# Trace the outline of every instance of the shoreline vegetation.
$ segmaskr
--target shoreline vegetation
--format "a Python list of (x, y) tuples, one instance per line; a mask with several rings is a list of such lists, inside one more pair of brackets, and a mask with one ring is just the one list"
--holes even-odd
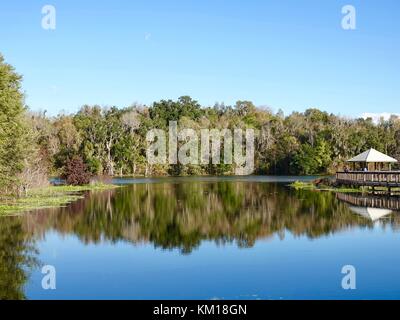
[(345, 193), (361, 193), (365, 191), (361, 188), (354, 188), (339, 186), (338, 187), (332, 186), (325, 184), (318, 184), (314, 182), (316, 181), (306, 182), (300, 181), (296, 181), (288, 185), (290, 187), (296, 190), (300, 190), (319, 191), (340, 192)]
[(95, 183), (93, 184), (78, 186), (70, 186), (66, 185), (41, 187), (42, 188), (35, 188), (28, 191), (26, 195), (19, 197), (11, 196), (0, 198), (0, 216), (4, 216), (17, 215), (42, 209), (63, 207), (73, 202), (84, 198), (84, 192), (90, 192), (111, 190), (120, 187), (116, 185), (101, 183)]

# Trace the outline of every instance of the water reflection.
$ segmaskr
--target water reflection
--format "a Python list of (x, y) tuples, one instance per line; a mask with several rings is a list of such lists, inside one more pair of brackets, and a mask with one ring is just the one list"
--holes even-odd
[[(253, 246), (258, 239), (263, 239), (277, 235), (283, 240), (287, 231), (296, 236), (306, 236), (313, 239), (356, 227), (373, 228), (375, 220), (392, 211), (392, 207), (385, 208), (384, 214), (365, 208), (364, 198), (337, 195), (330, 193), (291, 190), (281, 184), (250, 182), (223, 181), (219, 182), (185, 182), (137, 184), (110, 191), (89, 194), (83, 199), (61, 209), (51, 209), (15, 217), (4, 217), (0, 219), (0, 298), (24, 299), (23, 287), (29, 276), (29, 271), (38, 266), (36, 242), (44, 239), (47, 232), (52, 231), (62, 235), (76, 235), (83, 244), (100, 244), (106, 242), (116, 243), (120, 241), (129, 242), (133, 244), (150, 243), (157, 248), (180, 250), (182, 254), (189, 254), (205, 240), (212, 241), (218, 245), (229, 243), (235, 243), (242, 248)], [(381, 222), (397, 230), (400, 220), (399, 216), (394, 214)], [(375, 199), (375, 210), (378, 208), (379, 201)], [(393, 201), (388, 203), (392, 206), (396, 205)], [(368, 215), (369, 219), (362, 217)]]
[(365, 207), (361, 207), (349, 206), (349, 207), (351, 211), (373, 221), (376, 221), (380, 219), (393, 213), (393, 211), (392, 210), (376, 208)]
[(394, 213), (400, 211), (400, 197), (384, 196), (379, 196), (364, 194), (338, 193), (337, 198), (342, 201), (348, 203), (351, 211), (373, 221), (377, 221)]
[[(292, 191), (281, 185), (262, 183), (233, 182), (195, 183), (150, 184), (134, 185), (116, 190), (92, 194), (64, 209), (48, 210), (16, 218), (22, 225), (22, 232), (25, 237), (41, 238), (47, 230), (53, 229), (62, 234), (75, 234), (83, 243), (100, 243), (104, 241), (116, 242), (121, 240), (135, 243), (148, 242), (165, 249), (178, 248), (184, 253), (189, 253), (200, 244), (202, 240), (212, 240), (219, 244), (235, 242), (241, 247), (248, 247), (253, 245), (257, 239), (269, 237), (277, 233), (284, 238), (285, 231), (314, 238), (330, 234), (351, 227), (358, 226), (373, 227), (372, 223), (352, 214), (347, 204), (337, 200), (335, 194), (303, 191)], [(387, 223), (397, 225), (398, 221), (397, 216)]]
[(20, 299), (25, 299), (24, 286), (29, 277), (31, 270), (39, 265), (36, 255), (38, 253), (35, 247), (34, 240), (26, 234), (22, 224), (19, 220), (5, 218), (0, 220), (0, 300), (11, 299), (15, 300)]

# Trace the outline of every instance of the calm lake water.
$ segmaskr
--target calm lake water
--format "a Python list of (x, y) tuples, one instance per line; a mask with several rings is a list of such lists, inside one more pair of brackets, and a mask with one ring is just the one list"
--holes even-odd
[[(365, 208), (368, 203), (375, 206), (376, 202), (353, 196), (343, 197), (330, 193), (291, 190), (285, 186), (299, 177), (234, 177), (230, 178), (195, 178), (125, 179), (115, 181), (126, 186), (116, 190), (93, 193), (65, 208), (44, 210), (15, 217), (0, 217), (0, 298), (57, 299), (316, 299), (400, 298), (400, 233), (400, 214), (387, 208)], [(49, 264), (56, 268), (56, 290), (43, 290), (41, 267)], [(344, 276), (341, 272), (343, 265), (353, 265), (356, 269), (356, 290), (343, 290), (341, 284)]]

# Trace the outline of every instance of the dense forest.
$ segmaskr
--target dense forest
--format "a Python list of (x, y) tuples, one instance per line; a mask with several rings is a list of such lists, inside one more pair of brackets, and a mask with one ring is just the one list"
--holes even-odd
[(206, 129), (219, 129), (250, 128), (255, 130), (255, 174), (319, 174), (330, 173), (343, 166), (344, 160), (371, 147), (400, 159), (400, 119), (394, 116), (388, 120), (375, 123), (370, 119), (350, 119), (311, 108), (303, 112), (295, 112), (285, 116), (282, 111), (274, 112), (267, 108), (257, 107), (250, 101), (239, 101), (232, 105), (217, 103), (212, 106), (203, 106), (189, 96), (183, 96), (175, 100), (162, 100), (149, 105), (133, 105), (121, 108), (85, 104), (76, 114), (63, 114), (53, 117), (46, 116), (46, 112), (33, 112), (25, 104), (21, 85), (22, 77), (0, 56), (0, 193), (19, 192), (39, 185), (46, 184), (50, 176), (64, 176), (66, 170), (74, 170), (77, 166), (91, 176), (104, 175), (228, 175), (234, 172), (233, 165), (224, 164), (214, 165), (148, 165), (146, 157), (147, 142), (146, 133), (152, 128), (168, 129), (169, 121), (177, 121), (179, 128)]

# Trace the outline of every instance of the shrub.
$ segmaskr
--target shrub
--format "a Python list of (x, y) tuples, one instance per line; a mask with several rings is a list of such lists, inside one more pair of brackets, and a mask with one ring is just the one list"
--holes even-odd
[(65, 179), (67, 184), (70, 185), (85, 185), (89, 183), (91, 175), (88, 170), (86, 165), (80, 156), (76, 156), (71, 159), (68, 159), (66, 163), (62, 177), (64, 179)]

